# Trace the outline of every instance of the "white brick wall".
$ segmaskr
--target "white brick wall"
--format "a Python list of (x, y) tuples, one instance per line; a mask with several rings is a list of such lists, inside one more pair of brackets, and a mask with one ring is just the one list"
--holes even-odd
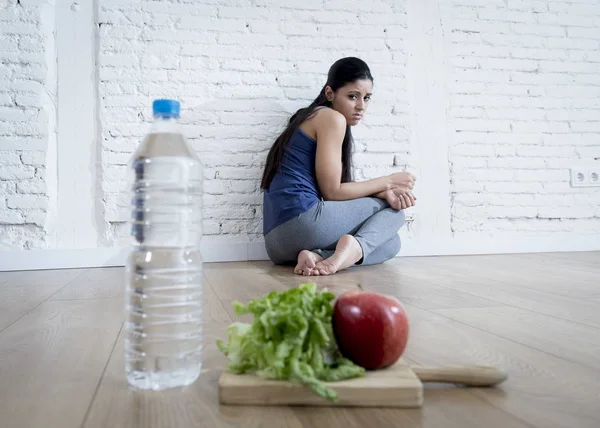
[[(428, 152), (414, 145), (428, 112), (415, 103), (415, 93), (428, 95), (428, 86), (447, 103), (445, 115), (436, 110), (434, 125), (449, 128), (448, 163), (450, 174), (451, 227), (454, 234), (512, 232), (544, 236), (552, 232), (600, 232), (600, 188), (570, 188), (569, 166), (600, 162), (600, 2), (596, 0), (440, 0), (444, 71), (415, 79), (410, 57), (420, 54), (414, 42), (432, 39), (423, 17), (409, 16), (417, 1), (267, 0), (97, 0), (98, 10), (98, 171), (88, 170), (90, 183), (99, 182), (91, 197), (99, 208), (93, 215), (100, 245), (120, 244), (128, 231), (129, 206), (124, 179), (127, 161), (148, 128), (153, 98), (170, 96), (182, 100), (184, 131), (206, 165), (205, 230), (208, 235), (249, 239), (260, 236), (262, 226), (259, 181), (266, 152), (291, 113), (316, 97), (331, 63), (342, 56), (357, 55), (370, 63), (375, 79), (375, 95), (365, 122), (355, 129), (357, 180), (406, 169), (417, 169), (428, 161)], [(53, 138), (70, 135), (66, 114), (57, 135), (55, 52), (66, 52), (55, 47), (53, 0), (0, 0), (0, 249), (25, 249), (53, 245), (46, 229), (57, 205), (64, 211), (77, 194), (61, 200), (61, 168), (46, 162), (77, 162), (89, 169), (89, 159), (53, 159)], [(437, 46), (420, 59), (437, 61)], [(61, 6), (68, 19), (78, 8)], [(420, 205), (410, 212), (418, 219)], [(97, 144), (85, 141), (94, 153)], [(430, 222), (420, 228), (440, 227)]]
[(343, 56), (358, 55), (369, 63), (375, 78), (375, 96), (366, 123), (354, 132), (357, 141), (356, 176), (361, 179), (401, 169), (410, 162), (409, 121), (405, 79), (406, 57), (402, 49), (406, 23), (405, 9), (393, 0), (371, 2), (321, 1), (286, 2), (282, 1), (218, 1), (195, 3), (143, 1), (128, 2), (100, 0), (100, 86), (103, 152), (103, 184), (111, 240), (118, 240), (128, 230), (122, 224), (128, 217), (123, 178), (127, 170), (123, 165), (147, 129), (152, 99), (163, 96), (181, 99), (185, 133), (201, 155), (206, 168), (205, 231), (207, 235), (259, 236), (262, 230), (262, 196), (258, 189), (266, 152), (292, 111), (311, 102), (321, 89), (331, 62)]
[(449, 79), (449, 118), (453, 132), (450, 150), (452, 205), (452, 227), (455, 232), (490, 231), (600, 231), (600, 188), (573, 189), (569, 185), (569, 167), (600, 160), (600, 4), (597, 0), (559, 1), (524, 1), (454, 0), (447, 12), (451, 48), (447, 56)]
[(1, 0), (0, 6), (0, 249), (28, 249), (46, 246), (46, 232), (44, 228), (47, 206), (47, 192), (44, 179), (45, 169), (45, 152), (49, 131), (49, 118), (43, 95), (45, 91), (52, 92), (52, 85), (47, 80), (47, 57), (48, 39), (42, 23), (42, 7), (50, 7), (42, 1), (31, 1)]

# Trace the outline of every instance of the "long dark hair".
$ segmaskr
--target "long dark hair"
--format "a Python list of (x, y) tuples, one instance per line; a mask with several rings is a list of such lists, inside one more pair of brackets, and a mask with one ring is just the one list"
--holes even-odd
[[(292, 115), (285, 130), (278, 137), (269, 151), (261, 183), (261, 189), (267, 189), (279, 168), (284, 152), (291, 138), (301, 124), (315, 113), (316, 108), (323, 106), (331, 107), (332, 103), (326, 99), (325, 91), (328, 85), (334, 92), (345, 85), (358, 80), (366, 79), (374, 81), (367, 63), (358, 58), (348, 57), (336, 61), (329, 69), (327, 81), (317, 97), (308, 107), (302, 108)], [(351, 158), (353, 141), (350, 126), (347, 126), (343, 142), (341, 159), (342, 163), (342, 182), (352, 182), (352, 169)]]

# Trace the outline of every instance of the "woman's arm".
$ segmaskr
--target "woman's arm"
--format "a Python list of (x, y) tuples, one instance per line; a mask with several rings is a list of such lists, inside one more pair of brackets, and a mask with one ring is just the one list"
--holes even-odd
[(346, 120), (342, 114), (332, 109), (321, 109), (314, 119), (314, 123), (317, 136), (316, 165), (316, 175), (320, 190), (326, 200), (348, 200), (368, 196), (391, 188), (391, 180), (387, 177), (380, 177), (376, 179), (361, 182), (341, 183), (342, 167), (341, 158), (343, 141), (347, 125)]
[(409, 173), (399, 173), (360, 182), (341, 183), (342, 167), (341, 158), (342, 146), (347, 124), (343, 114), (331, 109), (321, 109), (313, 119), (317, 137), (316, 164), (316, 171), (317, 181), (321, 192), (326, 200), (350, 200), (381, 193), (397, 186), (409, 186), (414, 179)]

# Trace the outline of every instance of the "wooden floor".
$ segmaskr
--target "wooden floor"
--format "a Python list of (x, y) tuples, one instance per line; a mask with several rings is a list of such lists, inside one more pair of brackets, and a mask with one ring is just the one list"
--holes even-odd
[(141, 393), (128, 389), (124, 380), (121, 333), (123, 318), (123, 268), (0, 273), (0, 424), (1, 428), (140, 427), (329, 427), (432, 427), (539, 428), (600, 427), (600, 252), (523, 255), (399, 258), (384, 265), (358, 268), (314, 281), (336, 293), (359, 287), (396, 296), (404, 303), (411, 321), (411, 337), (405, 356), (409, 362), (427, 365), (470, 364), (496, 365), (507, 369), (510, 378), (498, 388), (461, 388), (445, 385), (427, 385), (423, 408), (407, 410), (379, 409), (232, 407), (218, 405), (216, 381), (226, 362), (215, 346), (216, 338), (224, 338), (227, 325), (233, 320), (232, 301), (254, 298), (272, 290), (282, 290), (307, 280), (293, 275), (289, 268), (274, 267), (268, 262), (205, 264), (205, 359), (201, 378), (189, 388), (158, 393)]

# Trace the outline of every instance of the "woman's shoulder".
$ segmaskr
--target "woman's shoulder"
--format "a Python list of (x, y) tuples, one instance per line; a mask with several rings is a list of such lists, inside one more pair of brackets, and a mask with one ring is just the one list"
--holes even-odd
[(330, 125), (337, 126), (341, 125), (345, 127), (346, 123), (345, 117), (339, 112), (329, 107), (326, 107), (318, 109), (315, 114), (314, 119), (324, 125)]
[(327, 129), (332, 127), (341, 129), (345, 129), (347, 123), (345, 117), (337, 111), (328, 107), (323, 107), (316, 110), (312, 117), (300, 125), (300, 129), (316, 141), (317, 134)]

